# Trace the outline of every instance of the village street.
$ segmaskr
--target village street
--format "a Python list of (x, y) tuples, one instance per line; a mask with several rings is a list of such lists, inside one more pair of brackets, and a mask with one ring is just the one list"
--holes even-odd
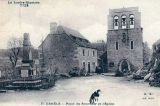
[(29, 106), (54, 106), (59, 103), (60, 103), (61, 106), (68, 105), (76, 105), (76, 103), (80, 103), (81, 106), (83, 101), (83, 105), (87, 106), (88, 105), (91, 94), (98, 89), (101, 89), (102, 93), (100, 95), (98, 103), (101, 103), (102, 106), (107, 106), (107, 102), (109, 106), (160, 106), (160, 100), (159, 102), (160, 96), (160, 88), (150, 87), (148, 83), (145, 83), (141, 81), (129, 81), (125, 81), (125, 77), (115, 77), (100, 75), (95, 75), (97, 76), (83, 77), (77, 77), (64, 80), (60, 80), (56, 82), (56, 86), (53, 88), (40, 91), (21, 91), (6, 93), (1, 93), (0, 96), (0, 106), (24, 106), (22, 105)]

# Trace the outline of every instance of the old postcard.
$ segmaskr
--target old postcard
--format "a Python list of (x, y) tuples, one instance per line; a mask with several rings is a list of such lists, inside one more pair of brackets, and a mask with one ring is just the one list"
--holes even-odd
[(0, 106), (91, 106), (160, 106), (160, 29), (159, 31), (160, 23), (160, 0), (0, 0), (0, 83)]

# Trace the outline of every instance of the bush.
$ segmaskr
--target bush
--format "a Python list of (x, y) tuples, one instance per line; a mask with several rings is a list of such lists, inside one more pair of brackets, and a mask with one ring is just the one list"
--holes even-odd
[(72, 71), (69, 72), (69, 75), (73, 77), (82, 76), (87, 76), (88, 74), (86, 70), (84, 68), (80, 69), (77, 67), (72, 68)]
[(121, 71), (117, 70), (115, 74), (116, 77), (120, 77), (124, 75), (123, 74)]
[(87, 76), (89, 74), (87, 72), (83, 67), (80, 71), (80, 76)]
[(102, 71), (101, 67), (96, 67), (95, 73), (96, 71), (97, 74), (101, 74), (102, 72)]
[(80, 75), (80, 71), (78, 67), (73, 67), (71, 71), (70, 70), (69, 75), (73, 77), (78, 76)]
[(61, 72), (60, 77), (65, 78), (70, 78), (70, 75), (66, 73), (62, 73)]

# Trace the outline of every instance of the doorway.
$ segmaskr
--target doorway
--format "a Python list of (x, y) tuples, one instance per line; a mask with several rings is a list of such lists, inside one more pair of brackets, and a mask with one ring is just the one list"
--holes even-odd
[(88, 73), (90, 73), (90, 62), (88, 62)]
[(124, 60), (121, 65), (121, 68), (122, 72), (127, 71), (128, 71), (128, 63)]
[(119, 64), (119, 71), (123, 72), (126, 71), (124, 72), (129, 71), (131, 70), (130, 65), (128, 60), (124, 59), (125, 60), (121, 60)]

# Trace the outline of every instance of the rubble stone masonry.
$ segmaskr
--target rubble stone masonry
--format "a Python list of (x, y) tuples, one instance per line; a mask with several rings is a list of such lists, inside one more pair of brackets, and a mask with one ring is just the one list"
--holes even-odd
[[(107, 50), (108, 56), (107, 54), (108, 64), (108, 70), (112, 72), (114, 72), (118, 69), (119, 71), (123, 71), (122, 66), (123, 68), (122, 63), (124, 61), (126, 61), (128, 65), (128, 70), (134, 70), (141, 69), (143, 66), (143, 48), (142, 44), (143, 38), (142, 36), (143, 30), (141, 27), (141, 14), (138, 10), (138, 7), (130, 7), (132, 8), (113, 9), (109, 11), (108, 20), (108, 24), (107, 43)], [(123, 21), (125, 21), (124, 25), (122, 25), (123, 23)], [(124, 26), (126, 26), (126, 28), (121, 28)], [(132, 24), (132, 29), (130, 25)], [(115, 22), (118, 25), (116, 26)], [(124, 18), (126, 19), (121, 19)], [(118, 17), (118, 19), (116, 18)], [(132, 18), (134, 19), (131, 19)], [(117, 19), (117, 22), (116, 20)], [(131, 22), (132, 20), (132, 23)]]

